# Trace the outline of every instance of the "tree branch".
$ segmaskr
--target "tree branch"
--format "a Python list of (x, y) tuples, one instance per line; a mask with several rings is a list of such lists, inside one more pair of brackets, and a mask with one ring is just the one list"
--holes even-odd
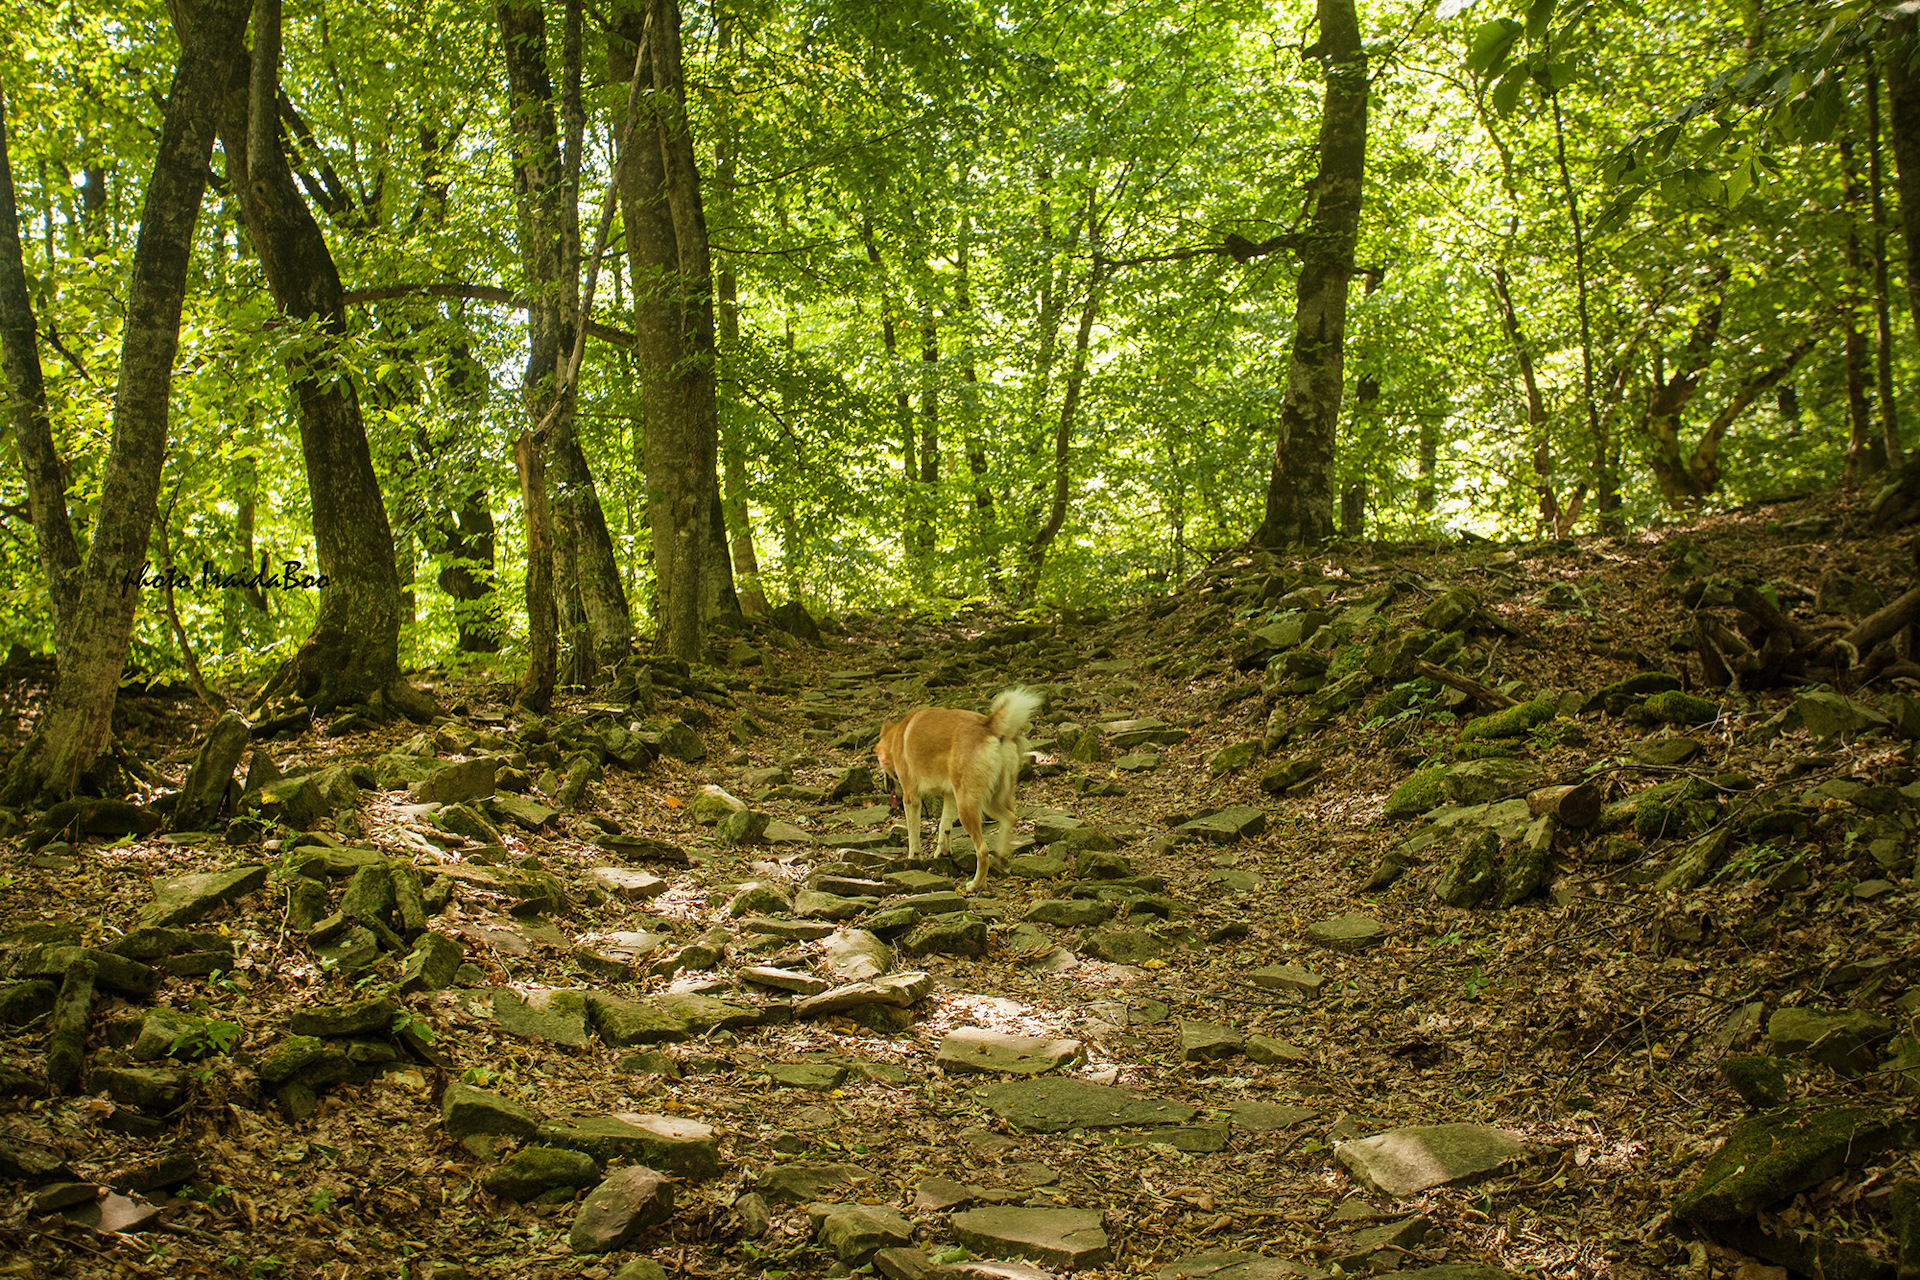
[[(346, 291), (343, 301), (347, 305), (366, 305), (374, 302), (412, 297), (451, 298), (503, 305), (525, 311), (531, 303), (528, 299), (505, 287), (463, 282), (382, 285)], [(585, 328), (594, 336), (614, 346), (632, 348), (636, 340), (630, 332), (599, 321), (587, 320)]]

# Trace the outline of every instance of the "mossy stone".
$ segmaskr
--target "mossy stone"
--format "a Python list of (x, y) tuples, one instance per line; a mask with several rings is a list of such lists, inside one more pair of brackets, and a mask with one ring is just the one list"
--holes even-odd
[(1556, 711), (1556, 701), (1547, 699), (1534, 699), (1469, 721), (1461, 730), (1460, 737), (1461, 741), (1470, 741), (1517, 736), (1527, 732), (1537, 725), (1552, 719)]
[(1644, 717), (1659, 722), (1690, 726), (1708, 725), (1719, 718), (1720, 708), (1710, 700), (1676, 690), (1669, 690), (1649, 696), (1640, 706), (1640, 714)]
[(1476, 905), (1492, 892), (1498, 879), (1499, 836), (1486, 831), (1457, 856), (1435, 885), (1435, 894), (1444, 902), (1455, 907), (1466, 908)]
[(1414, 773), (1391, 792), (1385, 801), (1383, 815), (1388, 821), (1398, 821), (1416, 817), (1438, 806), (1447, 799), (1445, 780), (1448, 770), (1446, 766), (1434, 766)]
[(534, 1200), (556, 1190), (568, 1190), (596, 1186), (600, 1180), (599, 1166), (587, 1153), (548, 1146), (537, 1145), (525, 1148), (483, 1177), (482, 1186), (490, 1193), (505, 1199), (520, 1201)]
[(1246, 767), (1259, 757), (1262, 744), (1254, 739), (1233, 744), (1214, 753), (1209, 762), (1210, 772), (1216, 776), (1237, 771)]
[(1741, 1096), (1748, 1105), (1758, 1111), (1785, 1105), (1791, 1098), (1790, 1086), (1795, 1067), (1789, 1060), (1769, 1055), (1737, 1055), (1724, 1058), (1719, 1065), (1720, 1074)]

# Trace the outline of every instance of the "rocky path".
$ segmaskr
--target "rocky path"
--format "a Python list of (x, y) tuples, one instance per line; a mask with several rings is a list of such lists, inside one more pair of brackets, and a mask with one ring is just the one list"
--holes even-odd
[[(1153, 610), (1052, 622), (873, 630), (806, 643), (770, 630), (734, 643), (714, 669), (635, 661), (614, 687), (534, 721), (474, 695), (440, 726), (267, 738), (215, 725), (174, 762), (178, 800), (56, 811), (21, 835), (7, 908), (1, 1173), (17, 1191), (2, 1229), (20, 1274), (554, 1276), (1098, 1273), (1234, 1279), (1388, 1271), (1438, 1277), (1777, 1274), (1779, 1220), (1706, 1158), (1728, 1133), (1774, 1147), (1805, 1130), (1799, 1162), (1768, 1170), (1770, 1212), (1842, 1214), (1823, 1255), (1891, 1268), (1909, 1181), (1899, 1019), (1912, 1015), (1912, 773), (1897, 702), (1803, 693), (1737, 709), (1519, 638), (1543, 623), (1493, 606), (1488, 580), (1448, 590), (1384, 570), (1335, 578), (1244, 564)], [(1013, 867), (969, 900), (970, 849), (913, 864), (868, 766), (881, 719), (927, 701), (974, 707), (1016, 681), (1048, 691), (1022, 793)], [(1882, 871), (1779, 857), (1775, 829)], [(1414, 664), (1507, 686), (1491, 710)], [(1726, 778), (1783, 745), (1780, 788)], [(1884, 928), (1880, 947), (1835, 956), (1833, 929)]]

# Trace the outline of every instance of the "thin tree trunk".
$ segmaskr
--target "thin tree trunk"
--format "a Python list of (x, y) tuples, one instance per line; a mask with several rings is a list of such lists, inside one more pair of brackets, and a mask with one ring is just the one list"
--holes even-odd
[(972, 483), (976, 546), (982, 559), (987, 589), (996, 596), (1002, 591), (996, 513), (985, 443), (979, 419), (979, 380), (974, 348), (974, 320), (970, 284), (971, 215), (963, 210), (956, 239), (957, 265), (955, 293), (955, 317), (959, 325), (961, 348), (961, 387), (959, 407), (960, 432), (965, 442), (968, 467)]
[(208, 0), (192, 18), (182, 22), (182, 53), (165, 104), (155, 165), (147, 187), (127, 299), (114, 417), (113, 441), (102, 473), (100, 513), (84, 563), (58, 679), (32, 733), (9, 766), (0, 800), (17, 805), (50, 793), (68, 794), (109, 743), (111, 715), (136, 611), (165, 452), (172, 371), (194, 233), (206, 181), (220, 97), (250, 9), (249, 0)]
[(1843, 339), (1845, 387), (1850, 428), (1843, 473), (1845, 483), (1857, 485), (1888, 467), (1883, 436), (1876, 428), (1868, 391), (1869, 376), (1867, 342), (1858, 320), (1872, 293), (1872, 277), (1856, 226), (1851, 222), (1861, 202), (1858, 169), (1851, 138), (1842, 138), (1840, 144), (1844, 207), (1850, 219), (1845, 245), (1846, 279), (1844, 288)]
[(1503, 264), (1494, 270), (1493, 284), (1503, 329), (1514, 352), (1525, 393), (1528, 433), (1532, 446), (1539, 519), (1542, 527), (1550, 532), (1557, 529), (1560, 517), (1558, 500), (1552, 481), (1554, 462), (1548, 415), (1539, 386), (1531, 349), (1521, 328), (1511, 294), (1509, 274)]
[(1319, 52), (1326, 80), (1310, 231), (1296, 290), (1295, 335), (1263, 520), (1254, 538), (1268, 547), (1320, 543), (1332, 536), (1335, 450), (1343, 390), (1344, 344), (1348, 288), (1362, 205), (1369, 83), (1366, 53), (1361, 43), (1354, 0), (1318, 0)]
[[(747, 616), (764, 617), (770, 612), (761, 581), (750, 511), (744, 425), (745, 407), (737, 394), (729, 394), (720, 405), (722, 452), (723, 508), (740, 608)], [(713, 113), (716, 129), (714, 191), (722, 226), (734, 225), (738, 124), (731, 92), (734, 16), (726, 6), (714, 5), (718, 62), (728, 81), (713, 97)], [(732, 255), (715, 251), (715, 263), (719, 358), (722, 370), (738, 361), (740, 352), (738, 286)]]
[(1885, 58), (1889, 123), (1896, 164), (1896, 180), (1906, 248), (1905, 275), (1912, 321), (1920, 331), (1920, 74), (1913, 62), (1920, 49), (1920, 21), (1914, 13), (1895, 10), (1886, 27), (1888, 45)]
[[(901, 365), (895, 314), (896, 303), (877, 242), (871, 216), (864, 215), (861, 230), (869, 264), (875, 269), (881, 298), (883, 348), (888, 381), (892, 385), (896, 428), (902, 460), (902, 474), (909, 503), (918, 477), (916, 439), (911, 399)], [(916, 530), (912, 519), (902, 520), (903, 548), (910, 564), (917, 564)]]
[(1023, 603), (1030, 603), (1035, 597), (1049, 547), (1063, 526), (1067, 511), (1071, 476), (1071, 441), (1087, 367), (1091, 332), (1098, 314), (1105, 279), (1103, 270), (1097, 263), (1089, 272), (1088, 290), (1076, 331), (1073, 353), (1055, 431), (1052, 494), (1047, 520), (1034, 535), (1027, 549), (1027, 562), (1021, 583), (1020, 596)]
[(1874, 231), (1872, 243), (1874, 300), (1876, 325), (1876, 378), (1878, 384), (1884, 453), (1889, 468), (1899, 468), (1904, 460), (1899, 435), (1897, 408), (1892, 372), (1893, 334), (1890, 310), (1887, 252), (1887, 224), (1882, 166), (1882, 129), (1877, 61), (1869, 49), (1866, 61), (1867, 99), (1869, 130), (1868, 162), (1871, 215)]
[(6, 98), (0, 87), (0, 220), (0, 341), (11, 404), (11, 418), (26, 480), (41, 568), (52, 606), (56, 657), (64, 657), (67, 633), (76, 606), (82, 561), (66, 502), (64, 470), (53, 439), (38, 350), (38, 331), (26, 278), (6, 131)]
[(923, 593), (933, 589), (932, 574), (939, 536), (937, 516), (939, 508), (938, 490), (940, 457), (939, 428), (939, 373), (940, 351), (939, 333), (930, 304), (921, 316), (921, 366), (919, 463), (918, 478), (920, 490), (912, 499), (917, 579)]
[(544, 454), (532, 429), (523, 429), (514, 441), (514, 457), (522, 495), (526, 546), (525, 605), (529, 619), (529, 662), (515, 698), (519, 705), (541, 714), (551, 707), (557, 676), (557, 622), (552, 579), (552, 523), (547, 497)]
[(324, 236), (295, 184), (279, 139), (280, 0), (258, 0), (253, 54), (234, 58), (232, 86), (220, 128), (230, 187), (241, 194), (241, 214), (271, 291), (284, 314), (315, 331), (320, 338), (287, 356), (297, 406), (319, 575), (324, 579), (315, 623), (308, 639), (256, 698), (256, 706), (281, 693), (296, 694), (320, 713), (350, 702), (397, 709), (410, 718), (425, 719), (433, 713), (432, 700), (410, 687), (400, 673), (398, 655), (400, 610), (392, 534), (366, 437), (354, 382), (337, 346), (347, 333), (343, 288)]

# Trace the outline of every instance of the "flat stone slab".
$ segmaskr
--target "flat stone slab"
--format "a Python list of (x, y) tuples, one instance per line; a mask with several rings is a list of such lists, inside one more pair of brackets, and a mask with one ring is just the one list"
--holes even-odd
[(807, 920), (784, 919), (762, 916), (754, 916), (741, 919), (736, 923), (745, 932), (800, 941), (812, 940), (827, 936), (837, 931), (836, 926), (828, 922)]
[(806, 995), (816, 994), (830, 989), (832, 984), (827, 980), (812, 974), (771, 966), (747, 966), (738, 971), (740, 978), (759, 985)]
[(1113, 1145), (1123, 1147), (1163, 1145), (1179, 1151), (1197, 1154), (1217, 1153), (1226, 1149), (1230, 1139), (1228, 1125), (1202, 1125), (1172, 1126), (1166, 1128), (1116, 1134), (1112, 1139)]
[(935, 1065), (950, 1072), (1038, 1076), (1084, 1059), (1084, 1046), (1079, 1040), (1018, 1036), (976, 1027), (960, 1028), (944, 1038), (935, 1056)]
[(1239, 1055), (1246, 1049), (1247, 1038), (1235, 1028), (1199, 1021), (1183, 1020), (1178, 1023), (1182, 1060), (1191, 1063), (1210, 1061)]
[(1381, 943), (1388, 935), (1385, 926), (1370, 917), (1360, 913), (1348, 914), (1317, 922), (1307, 928), (1307, 937), (1317, 944), (1331, 949), (1352, 952), (1363, 951)]
[(583, 1152), (604, 1163), (630, 1161), (687, 1178), (714, 1177), (720, 1169), (718, 1137), (710, 1126), (691, 1119), (644, 1113), (620, 1113), (612, 1115), (541, 1124), (536, 1137), (547, 1146)]
[(269, 869), (261, 865), (244, 865), (220, 871), (192, 874), (161, 882), (155, 886), (153, 900), (141, 917), (141, 924), (170, 928), (196, 920), (224, 905), (265, 887)]
[(647, 901), (667, 891), (670, 883), (662, 877), (622, 867), (603, 866), (590, 868), (587, 874), (589, 882), (614, 897), (630, 901)]
[(1225, 1252), (1212, 1254), (1192, 1255), (1176, 1259), (1156, 1273), (1155, 1280), (1285, 1280), (1289, 1278), (1313, 1276), (1320, 1274), (1297, 1263), (1246, 1252)]
[(1509, 1169), (1527, 1157), (1521, 1136), (1511, 1131), (1482, 1125), (1457, 1123), (1408, 1127), (1337, 1145), (1333, 1153), (1358, 1180), (1386, 1194), (1404, 1198), (1436, 1186), (1477, 1180)]
[(803, 998), (794, 1004), (794, 1015), (800, 1017), (826, 1016), (869, 1004), (880, 1004), (903, 1008), (908, 1007), (929, 995), (935, 982), (929, 973), (915, 972), (890, 974), (872, 981), (844, 985), (816, 995)]
[(1084, 1209), (998, 1206), (963, 1211), (950, 1218), (949, 1227), (957, 1240), (976, 1253), (992, 1256), (1013, 1256), (1048, 1265), (1078, 1270), (1100, 1265), (1112, 1257), (1100, 1213)]
[(1142, 1098), (1116, 1088), (1073, 1077), (1044, 1077), (994, 1086), (985, 1091), (986, 1104), (1004, 1120), (1028, 1131), (1047, 1133), (1082, 1128), (1141, 1127), (1185, 1124), (1197, 1112), (1195, 1107), (1176, 1102)]
[(492, 757), (480, 757), (457, 763), (445, 764), (410, 786), (410, 797), (417, 803), (453, 804), (489, 795), (494, 792), (499, 759)]
[(903, 1247), (911, 1244), (913, 1224), (896, 1209), (882, 1205), (846, 1204), (814, 1204), (809, 1206), (808, 1215), (814, 1227), (815, 1239), (848, 1266), (862, 1265), (881, 1249)]
[(800, 1062), (796, 1063), (768, 1063), (764, 1069), (770, 1081), (777, 1086), (827, 1092), (839, 1087), (847, 1078), (849, 1070), (844, 1064), (820, 1062)]
[(765, 1016), (758, 1010), (694, 992), (661, 994), (637, 1002), (596, 992), (587, 997), (593, 1027), (604, 1043), (615, 1047), (682, 1042), (718, 1029), (758, 1025)]
[(1248, 1099), (1234, 1103), (1228, 1113), (1234, 1125), (1256, 1132), (1270, 1132), (1290, 1128), (1316, 1118), (1320, 1113), (1317, 1109), (1303, 1106)]
[(1310, 994), (1318, 991), (1325, 981), (1322, 976), (1300, 966), (1282, 964), (1262, 967), (1249, 971), (1247, 977), (1249, 981), (1264, 988), (1276, 990), (1290, 990)]
[(782, 1202), (805, 1203), (842, 1195), (873, 1177), (871, 1172), (863, 1167), (847, 1163), (792, 1162), (769, 1166), (753, 1184), (767, 1198)]
[(1243, 805), (1229, 807), (1217, 813), (1183, 823), (1174, 829), (1175, 835), (1183, 839), (1222, 844), (1231, 843), (1264, 831), (1267, 817), (1261, 810)]
[(545, 1040), (570, 1047), (584, 1047), (588, 1042), (586, 993), (576, 989), (535, 989), (524, 994), (504, 988), (493, 991), (491, 1009), (494, 1020), (509, 1033), (527, 1039)]

